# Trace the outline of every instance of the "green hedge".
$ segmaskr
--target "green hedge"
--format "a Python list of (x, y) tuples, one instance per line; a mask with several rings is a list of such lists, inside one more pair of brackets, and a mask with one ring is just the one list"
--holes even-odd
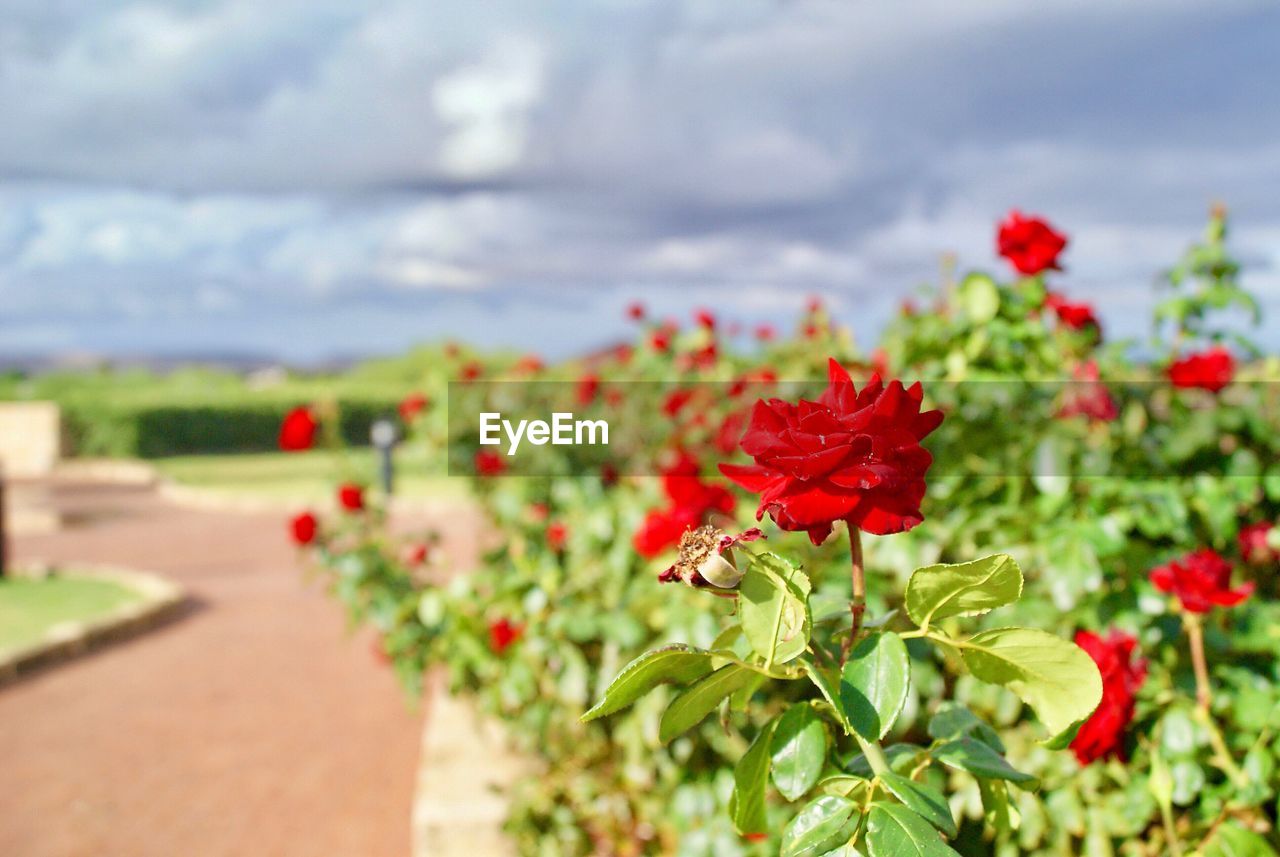
[[(219, 402), (195, 404), (142, 404), (116, 405), (97, 403), (67, 403), (63, 405), (64, 444), (67, 454), (76, 456), (156, 458), (191, 454), (264, 452), (276, 450), (280, 422), (289, 410), (305, 402), (283, 401), (260, 402)], [(341, 428), (344, 441), (351, 445), (367, 445), (371, 423), (378, 417), (395, 413), (396, 399), (340, 400)]]

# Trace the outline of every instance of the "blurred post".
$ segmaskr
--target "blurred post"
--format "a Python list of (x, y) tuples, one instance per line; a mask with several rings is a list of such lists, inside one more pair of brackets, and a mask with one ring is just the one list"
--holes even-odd
[(7, 514), (5, 499), (6, 487), (3, 466), (0, 463), (0, 578), (6, 577), (8, 569), (8, 547)]
[(394, 485), (393, 451), (398, 439), (398, 432), (394, 422), (386, 418), (380, 418), (371, 425), (370, 435), (372, 444), (379, 451), (381, 478), (383, 490), (388, 497), (392, 494)]

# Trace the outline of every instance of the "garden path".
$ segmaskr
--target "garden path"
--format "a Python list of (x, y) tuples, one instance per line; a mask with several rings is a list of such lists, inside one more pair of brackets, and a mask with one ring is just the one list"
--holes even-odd
[[(0, 854), (27, 857), (220, 857), (226, 855), (265, 857), (402, 857), (410, 852), (410, 811), (423, 714), (409, 709), (389, 670), (379, 664), (366, 634), (351, 640), (339, 605), (302, 576), (281, 515), (221, 513), (170, 506), (149, 489), (95, 486), (61, 486), (54, 495), (72, 524), (60, 533), (16, 540), (16, 559), (117, 564), (158, 572), (187, 588), (195, 603), (185, 616), (141, 636), (0, 688)], [(475, 555), (466, 526), (451, 528), (444, 547)]]

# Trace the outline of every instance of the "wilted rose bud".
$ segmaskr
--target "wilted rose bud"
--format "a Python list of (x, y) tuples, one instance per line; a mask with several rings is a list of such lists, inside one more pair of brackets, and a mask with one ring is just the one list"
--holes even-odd
[(731, 562), (732, 554), (726, 559), (725, 552), (738, 542), (753, 541), (764, 536), (758, 528), (752, 528), (736, 536), (730, 536), (713, 526), (707, 525), (684, 532), (678, 548), (678, 557), (675, 564), (658, 576), (663, 583), (680, 581), (697, 588), (736, 589), (744, 573)]

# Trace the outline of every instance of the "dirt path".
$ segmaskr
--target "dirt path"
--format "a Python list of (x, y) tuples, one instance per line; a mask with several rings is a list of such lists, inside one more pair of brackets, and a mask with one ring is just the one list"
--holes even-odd
[(143, 489), (84, 487), (58, 489), (58, 504), (77, 519), (62, 533), (17, 541), (16, 558), (113, 563), (159, 572), (187, 587), (198, 603), (189, 615), (144, 636), (62, 665), (0, 690), (0, 855), (16, 857), (194, 857), (298, 855), (302, 857), (401, 857), (408, 854), (410, 810), (422, 715), (409, 710), (389, 670), (376, 663), (369, 637), (349, 638), (339, 606), (313, 585), (304, 584), (281, 517), (222, 514), (173, 508)]

